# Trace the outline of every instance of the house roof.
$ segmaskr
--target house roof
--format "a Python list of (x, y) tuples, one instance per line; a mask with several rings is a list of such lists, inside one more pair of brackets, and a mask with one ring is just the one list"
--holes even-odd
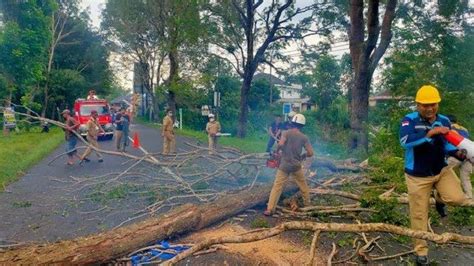
[(263, 79), (268, 81), (275, 85), (275, 84), (282, 85), (288, 85), (284, 81), (277, 77), (276, 76), (265, 73), (257, 73), (256, 75), (255, 73), (253, 80), (259, 80)]

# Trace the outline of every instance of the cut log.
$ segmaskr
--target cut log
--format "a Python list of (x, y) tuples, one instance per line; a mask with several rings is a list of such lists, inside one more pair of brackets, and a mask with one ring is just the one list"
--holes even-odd
[(333, 172), (346, 171), (355, 172), (359, 172), (361, 171), (361, 167), (353, 162), (352, 160), (348, 160), (338, 161), (330, 159), (326, 157), (318, 157), (314, 158), (311, 164), (312, 167), (324, 167), (328, 169)]
[[(57, 242), (52, 244), (30, 245), (0, 253), (0, 265), (9, 264), (35, 265), (40, 264), (80, 264), (103, 263), (122, 256), (158, 240), (162, 240), (174, 235), (201, 229), (263, 203), (267, 201), (272, 186), (256, 186), (249, 190), (227, 195), (214, 202), (198, 206), (190, 204), (184, 205), (176, 210), (156, 218), (150, 218), (142, 222), (95, 235)], [(296, 191), (296, 186), (287, 186), (284, 192), (292, 192)]]

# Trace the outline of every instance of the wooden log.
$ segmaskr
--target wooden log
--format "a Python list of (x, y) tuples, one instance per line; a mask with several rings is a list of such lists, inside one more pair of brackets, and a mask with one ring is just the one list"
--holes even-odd
[[(156, 218), (150, 218), (142, 222), (119, 228), (98, 234), (49, 244), (25, 246), (0, 253), (0, 265), (9, 264), (35, 265), (40, 264), (80, 264), (103, 263), (130, 253), (155, 241), (165, 239), (174, 235), (201, 229), (253, 207), (266, 202), (271, 189), (271, 185), (265, 186), (255, 186), (251, 189), (227, 195), (214, 202), (197, 206), (190, 204), (184, 205), (176, 210)], [(292, 192), (296, 190), (296, 186), (288, 186), (284, 192)]]

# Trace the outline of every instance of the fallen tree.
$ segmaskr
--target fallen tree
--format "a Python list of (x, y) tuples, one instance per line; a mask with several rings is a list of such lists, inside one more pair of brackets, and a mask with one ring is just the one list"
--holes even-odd
[(166, 262), (162, 265), (173, 265), (185, 258), (201, 250), (216, 244), (235, 243), (241, 243), (252, 242), (272, 237), (280, 234), (285, 231), (294, 230), (307, 230), (315, 232), (318, 235), (323, 232), (385, 232), (427, 240), (440, 244), (444, 244), (450, 242), (455, 242), (467, 244), (474, 244), (474, 236), (464, 236), (459, 234), (449, 233), (437, 234), (429, 232), (420, 231), (382, 223), (352, 224), (330, 223), (322, 223), (302, 221), (292, 221), (283, 223), (273, 228), (246, 233), (234, 236), (228, 236), (209, 239), (194, 245), (189, 249)]
[[(25, 265), (38, 264), (79, 264), (102, 263), (125, 255), (152, 242), (183, 233), (204, 228), (221, 220), (235, 215), (266, 201), (272, 186), (254, 186), (252, 189), (226, 195), (214, 202), (198, 206), (189, 204), (184, 205), (173, 211), (156, 218), (151, 218), (139, 223), (114, 229), (105, 233), (58, 242), (50, 244), (30, 245), (0, 253), (0, 264), (12, 263)], [(293, 186), (287, 186), (285, 192), (291, 192), (297, 189)]]

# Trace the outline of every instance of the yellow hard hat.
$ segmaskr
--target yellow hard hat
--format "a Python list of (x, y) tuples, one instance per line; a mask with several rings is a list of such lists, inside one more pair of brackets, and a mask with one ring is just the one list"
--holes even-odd
[(442, 100), (441, 99), (440, 95), (436, 87), (429, 85), (423, 85), (417, 92), (415, 100), (418, 103), (425, 104), (429, 104), (438, 103)]

